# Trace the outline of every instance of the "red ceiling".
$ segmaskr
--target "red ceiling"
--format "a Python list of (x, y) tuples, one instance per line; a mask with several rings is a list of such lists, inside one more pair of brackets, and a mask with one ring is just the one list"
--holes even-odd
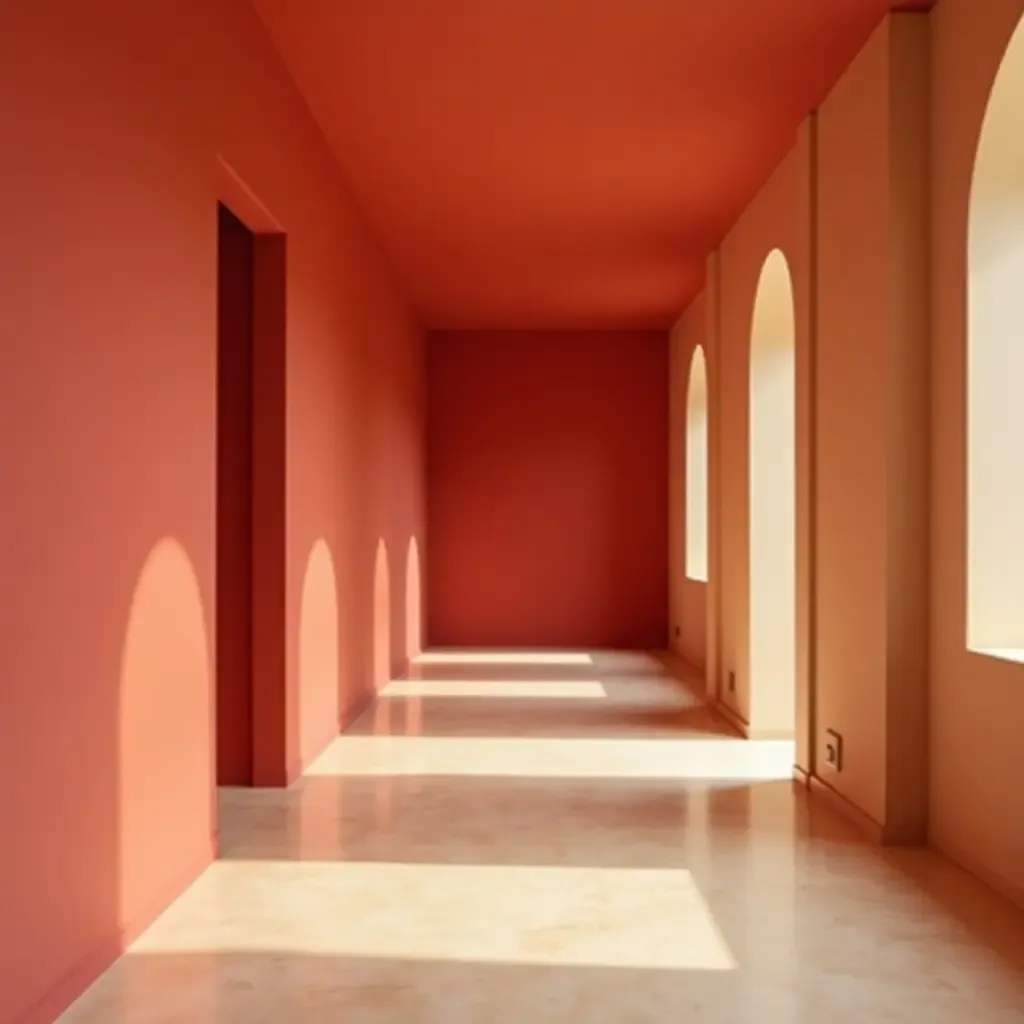
[(253, 0), (324, 131), (351, 187), (427, 327), (443, 328), (662, 328), (671, 324), (702, 283), (704, 261), (791, 143), (802, 119), (821, 99), (891, 5), (888, 0)]

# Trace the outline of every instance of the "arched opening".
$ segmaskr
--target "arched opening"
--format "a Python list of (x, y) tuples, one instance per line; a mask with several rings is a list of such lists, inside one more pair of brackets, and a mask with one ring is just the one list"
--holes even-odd
[(758, 283), (751, 330), (749, 418), (749, 722), (758, 734), (791, 735), (795, 730), (796, 656), (796, 556), (795, 317), (791, 276), (785, 256), (777, 249), (768, 254)]
[(967, 647), (988, 654), (1024, 661), (1024, 463), (1019, 454), (1020, 439), (1024, 436), (1024, 205), (1024, 134), (1021, 130), (1021, 110), (1024, 103), (1024, 21), (1012, 38), (994, 81), (980, 135), (970, 193), (968, 240), (967, 436)]
[(694, 350), (690, 364), (687, 394), (686, 445), (686, 533), (685, 542), (687, 578), (696, 581), (707, 582), (708, 500), (708, 422), (706, 361), (702, 347), (698, 345)]

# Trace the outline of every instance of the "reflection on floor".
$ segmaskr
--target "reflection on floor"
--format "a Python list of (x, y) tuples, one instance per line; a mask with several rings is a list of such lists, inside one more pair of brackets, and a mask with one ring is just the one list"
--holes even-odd
[(229, 791), (222, 798), (223, 856), (63, 1019), (68, 1024), (518, 1024), (550, 1021), (850, 1024), (873, 1021), (901, 1024), (1024, 1023), (1024, 917), (962, 873), (926, 852), (877, 853), (829, 808), (811, 801), (790, 783), (791, 744), (732, 739), (693, 695), (652, 656), (581, 655), (554, 659), (424, 659), (412, 680), (394, 682), (356, 727), (332, 745), (297, 785), (287, 791)]

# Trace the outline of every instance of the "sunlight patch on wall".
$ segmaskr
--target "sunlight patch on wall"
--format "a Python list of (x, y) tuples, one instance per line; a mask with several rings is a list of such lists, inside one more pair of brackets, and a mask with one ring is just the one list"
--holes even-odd
[(1024, 154), (1024, 133), (1021, 129), (1021, 111), (1024, 107), (1024, 22), (1012, 38), (994, 82), (979, 140), (970, 199), (968, 255), (967, 436), (967, 644), (970, 649), (1002, 658), (1024, 646), (1024, 463), (1019, 454), (1024, 431)]
[(383, 539), (378, 539), (375, 556), (373, 586), (372, 680), (374, 692), (378, 692), (384, 688), (390, 680), (392, 667), (391, 634), (391, 588), (390, 571), (387, 546)]
[(708, 577), (707, 560), (708, 525), (708, 398), (706, 361), (702, 347), (697, 345), (691, 359), (687, 395), (686, 450), (686, 577), (692, 580), (706, 582)]
[(144, 912), (156, 888), (180, 870), (180, 850), (200, 850), (209, 837), (214, 810), (213, 682), (202, 590), (189, 554), (177, 538), (165, 537), (152, 548), (139, 574), (128, 615), (120, 674), (119, 789), (120, 897), (122, 921), (135, 921)]
[(337, 732), (339, 708), (339, 618), (336, 574), (331, 549), (324, 538), (319, 538), (311, 548), (305, 571), (300, 605), (298, 647), (300, 748), (304, 758), (316, 752), (328, 736)]
[(749, 719), (757, 728), (780, 732), (795, 729), (796, 661), (796, 441), (795, 312), (791, 274), (785, 255), (776, 248), (765, 259), (757, 289), (751, 331), (749, 395), (749, 594), (750, 608)]

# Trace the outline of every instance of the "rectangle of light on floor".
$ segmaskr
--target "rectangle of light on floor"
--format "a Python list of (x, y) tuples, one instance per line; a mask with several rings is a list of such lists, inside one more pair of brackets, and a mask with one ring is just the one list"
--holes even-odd
[(515, 738), (506, 737), (372, 736), (347, 734), (336, 739), (306, 771), (307, 776), (419, 775), (530, 778), (615, 778), (748, 780), (790, 778), (794, 761), (793, 741), (750, 741), (722, 737), (665, 739)]
[(581, 699), (590, 700), (607, 698), (607, 693), (603, 685), (596, 681), (575, 681), (493, 680), (392, 680), (377, 696), (389, 698), (421, 697), (442, 698), (524, 699), (559, 699), (566, 700)]
[(456, 650), (434, 650), (422, 653), (414, 659), (414, 664), (437, 665), (451, 664), (486, 665), (593, 665), (593, 658), (589, 653), (568, 651), (507, 651), (485, 650), (478, 651)]
[(129, 951), (133, 953), (266, 951), (352, 958), (720, 971), (736, 968), (735, 960), (691, 874), (685, 870), (413, 864), (220, 861), (215, 864)]

